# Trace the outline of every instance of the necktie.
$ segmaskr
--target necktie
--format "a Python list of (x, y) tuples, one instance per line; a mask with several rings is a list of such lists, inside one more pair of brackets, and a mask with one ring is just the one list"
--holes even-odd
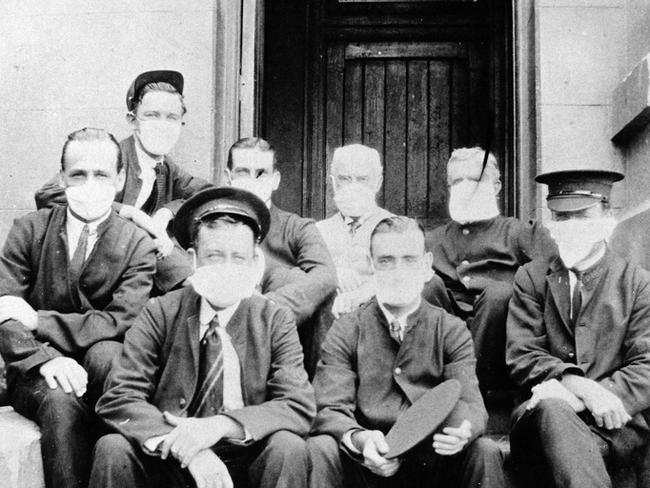
[(401, 329), (400, 323), (396, 320), (392, 320), (389, 325), (390, 325), (390, 336), (398, 342), (401, 343), (402, 340), (400, 335)]
[(69, 274), (72, 283), (77, 283), (78, 281), (81, 269), (85, 260), (88, 242), (89, 232), (89, 226), (84, 224), (82, 231), (78, 240), (77, 245), (69, 265)]
[(352, 217), (349, 223), (348, 223), (350, 235), (354, 236), (361, 225), (360, 221), (360, 217)]
[(214, 318), (210, 323), (208, 329), (200, 343), (200, 351), (198, 381), (199, 388), (189, 408), (189, 415), (196, 417), (204, 417), (216, 415), (221, 412), (223, 404), (223, 350), (221, 340), (217, 330), (219, 323), (216, 314)]
[(166, 192), (166, 180), (167, 182), (166, 167), (161, 163), (157, 163), (154, 168), (156, 175), (156, 202), (154, 212), (161, 208), (166, 202), (165, 198)]
[(581, 291), (582, 289), (581, 273), (574, 269), (572, 269), (577, 279), (573, 290), (571, 304), (571, 319), (574, 324), (575, 325), (581, 309), (582, 301)]

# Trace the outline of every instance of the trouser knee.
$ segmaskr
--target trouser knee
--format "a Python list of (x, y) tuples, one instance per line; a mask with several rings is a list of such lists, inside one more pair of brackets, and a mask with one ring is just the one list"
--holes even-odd
[(335, 438), (328, 435), (320, 435), (308, 438), (307, 445), (311, 466), (310, 487), (315, 488), (324, 487), (333, 488), (337, 488), (343, 485), (344, 477), (343, 469), (339, 445)]
[(279, 431), (270, 435), (267, 441), (266, 450), (269, 451), (269, 455), (272, 459), (277, 460), (294, 463), (307, 462), (308, 458), (307, 446), (305, 440), (299, 436), (289, 431)]
[(113, 466), (125, 466), (129, 461), (134, 451), (133, 447), (127, 439), (120, 434), (113, 433), (102, 436), (96, 443), (93, 452), (93, 469), (104, 469)]

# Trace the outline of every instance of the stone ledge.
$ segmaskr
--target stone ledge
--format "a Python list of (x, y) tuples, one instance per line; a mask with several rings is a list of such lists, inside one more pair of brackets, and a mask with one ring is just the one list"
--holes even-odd
[(613, 134), (612, 142), (618, 146), (626, 143), (647, 125), (650, 124), (650, 53), (643, 58), (620, 84), (614, 90), (611, 109)]
[(44, 488), (44, 482), (40, 443), (40, 431), (37, 425), (14, 411), (12, 407), (0, 407), (0, 457), (0, 484), (6, 488)]

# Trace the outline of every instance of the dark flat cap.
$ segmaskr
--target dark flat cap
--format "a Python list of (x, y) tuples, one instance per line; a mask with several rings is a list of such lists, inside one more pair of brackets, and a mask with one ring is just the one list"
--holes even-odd
[(547, 207), (551, 210), (557, 212), (573, 212), (583, 210), (601, 202), (609, 203), (613, 183), (622, 180), (624, 176), (621, 172), (607, 170), (575, 169), (549, 172), (538, 175), (535, 180), (540, 183), (548, 185)]
[(161, 82), (168, 83), (174, 87), (181, 95), (183, 94), (184, 82), (183, 76), (180, 72), (171, 70), (156, 70), (142, 73), (135, 78), (127, 91), (126, 100), (127, 109), (131, 111), (134, 109), (140, 95), (141, 90), (150, 83), (157, 83)]
[(250, 227), (258, 242), (262, 241), (268, 232), (270, 224), (270, 211), (264, 202), (254, 194), (245, 190), (229, 186), (208, 188), (197, 193), (183, 203), (176, 215), (173, 222), (173, 233), (179, 244), (185, 249), (192, 247), (192, 229), (196, 223), (211, 216), (222, 215), (228, 215), (243, 222)]
[(399, 417), (385, 438), (390, 450), (384, 457), (390, 459), (400, 456), (433, 434), (449, 415), (457, 403), (461, 392), (461, 386), (459, 380), (451, 379), (438, 385), (420, 397), (405, 411)]

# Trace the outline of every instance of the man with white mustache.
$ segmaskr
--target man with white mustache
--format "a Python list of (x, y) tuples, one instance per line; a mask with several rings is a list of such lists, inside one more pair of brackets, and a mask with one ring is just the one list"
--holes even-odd
[(477, 373), (481, 390), (488, 402), (492, 393), (502, 394), (512, 388), (505, 364), (505, 326), (508, 302), (512, 294), (512, 283), (516, 272), (520, 266), (536, 257), (555, 255), (555, 244), (542, 225), (500, 215), (497, 197), (501, 189), (500, 173), (495, 156), (489, 154), (484, 168), (485, 151), (479, 147), (455, 149), (447, 163), (447, 179), (449, 187), (449, 210), (451, 221), (433, 231), (430, 238), (434, 269), (454, 296), (457, 305), (455, 313), (467, 322), (474, 341), (477, 358)]
[(113, 199), (125, 182), (119, 146), (112, 135), (100, 129), (85, 128), (70, 134), (62, 149), (60, 177), (68, 205), (43, 209), (17, 219), (9, 233), (0, 258), (0, 352), (6, 364), (9, 401), (16, 411), (38, 423), (41, 430), (41, 447), (46, 487), (87, 487), (93, 442), (98, 430), (94, 409), (113, 359), (121, 350), (124, 334), (149, 298), (155, 267), (155, 250), (153, 240), (141, 229), (112, 210)]
[[(133, 221), (154, 237), (158, 252), (157, 272), (154, 279), (156, 293), (163, 293), (181, 284), (191, 272), (191, 260), (169, 237), (167, 228), (176, 211), (184, 201), (198, 191), (211, 185), (207, 181), (192, 176), (175, 163), (169, 155), (178, 142), (184, 123), (186, 108), (183, 95), (184, 79), (180, 72), (168, 70), (143, 72), (135, 78), (126, 93), (127, 120), (134, 134), (120, 142), (124, 163), (125, 185), (115, 196), (115, 201), (119, 203), (121, 215)], [(37, 209), (57, 204), (65, 204), (66, 194), (55, 177), (37, 191), (35, 197)]]
[(613, 486), (608, 469), (641, 462), (639, 486), (648, 486), (648, 440), (650, 435), (647, 420), (650, 414), (650, 274), (611, 252), (606, 243), (616, 223), (610, 213), (609, 199), (613, 183), (624, 176), (618, 172), (601, 170), (566, 170), (539, 175), (535, 180), (549, 186), (547, 204), (553, 219), (546, 224), (558, 245), (559, 256), (550, 263), (538, 259), (526, 264), (517, 272), (507, 322), (507, 363), (513, 379), (520, 390), (520, 405), (515, 412), (511, 441), (513, 465), (520, 474), (537, 473), (524, 487), (535, 481), (541, 486), (605, 488)]

